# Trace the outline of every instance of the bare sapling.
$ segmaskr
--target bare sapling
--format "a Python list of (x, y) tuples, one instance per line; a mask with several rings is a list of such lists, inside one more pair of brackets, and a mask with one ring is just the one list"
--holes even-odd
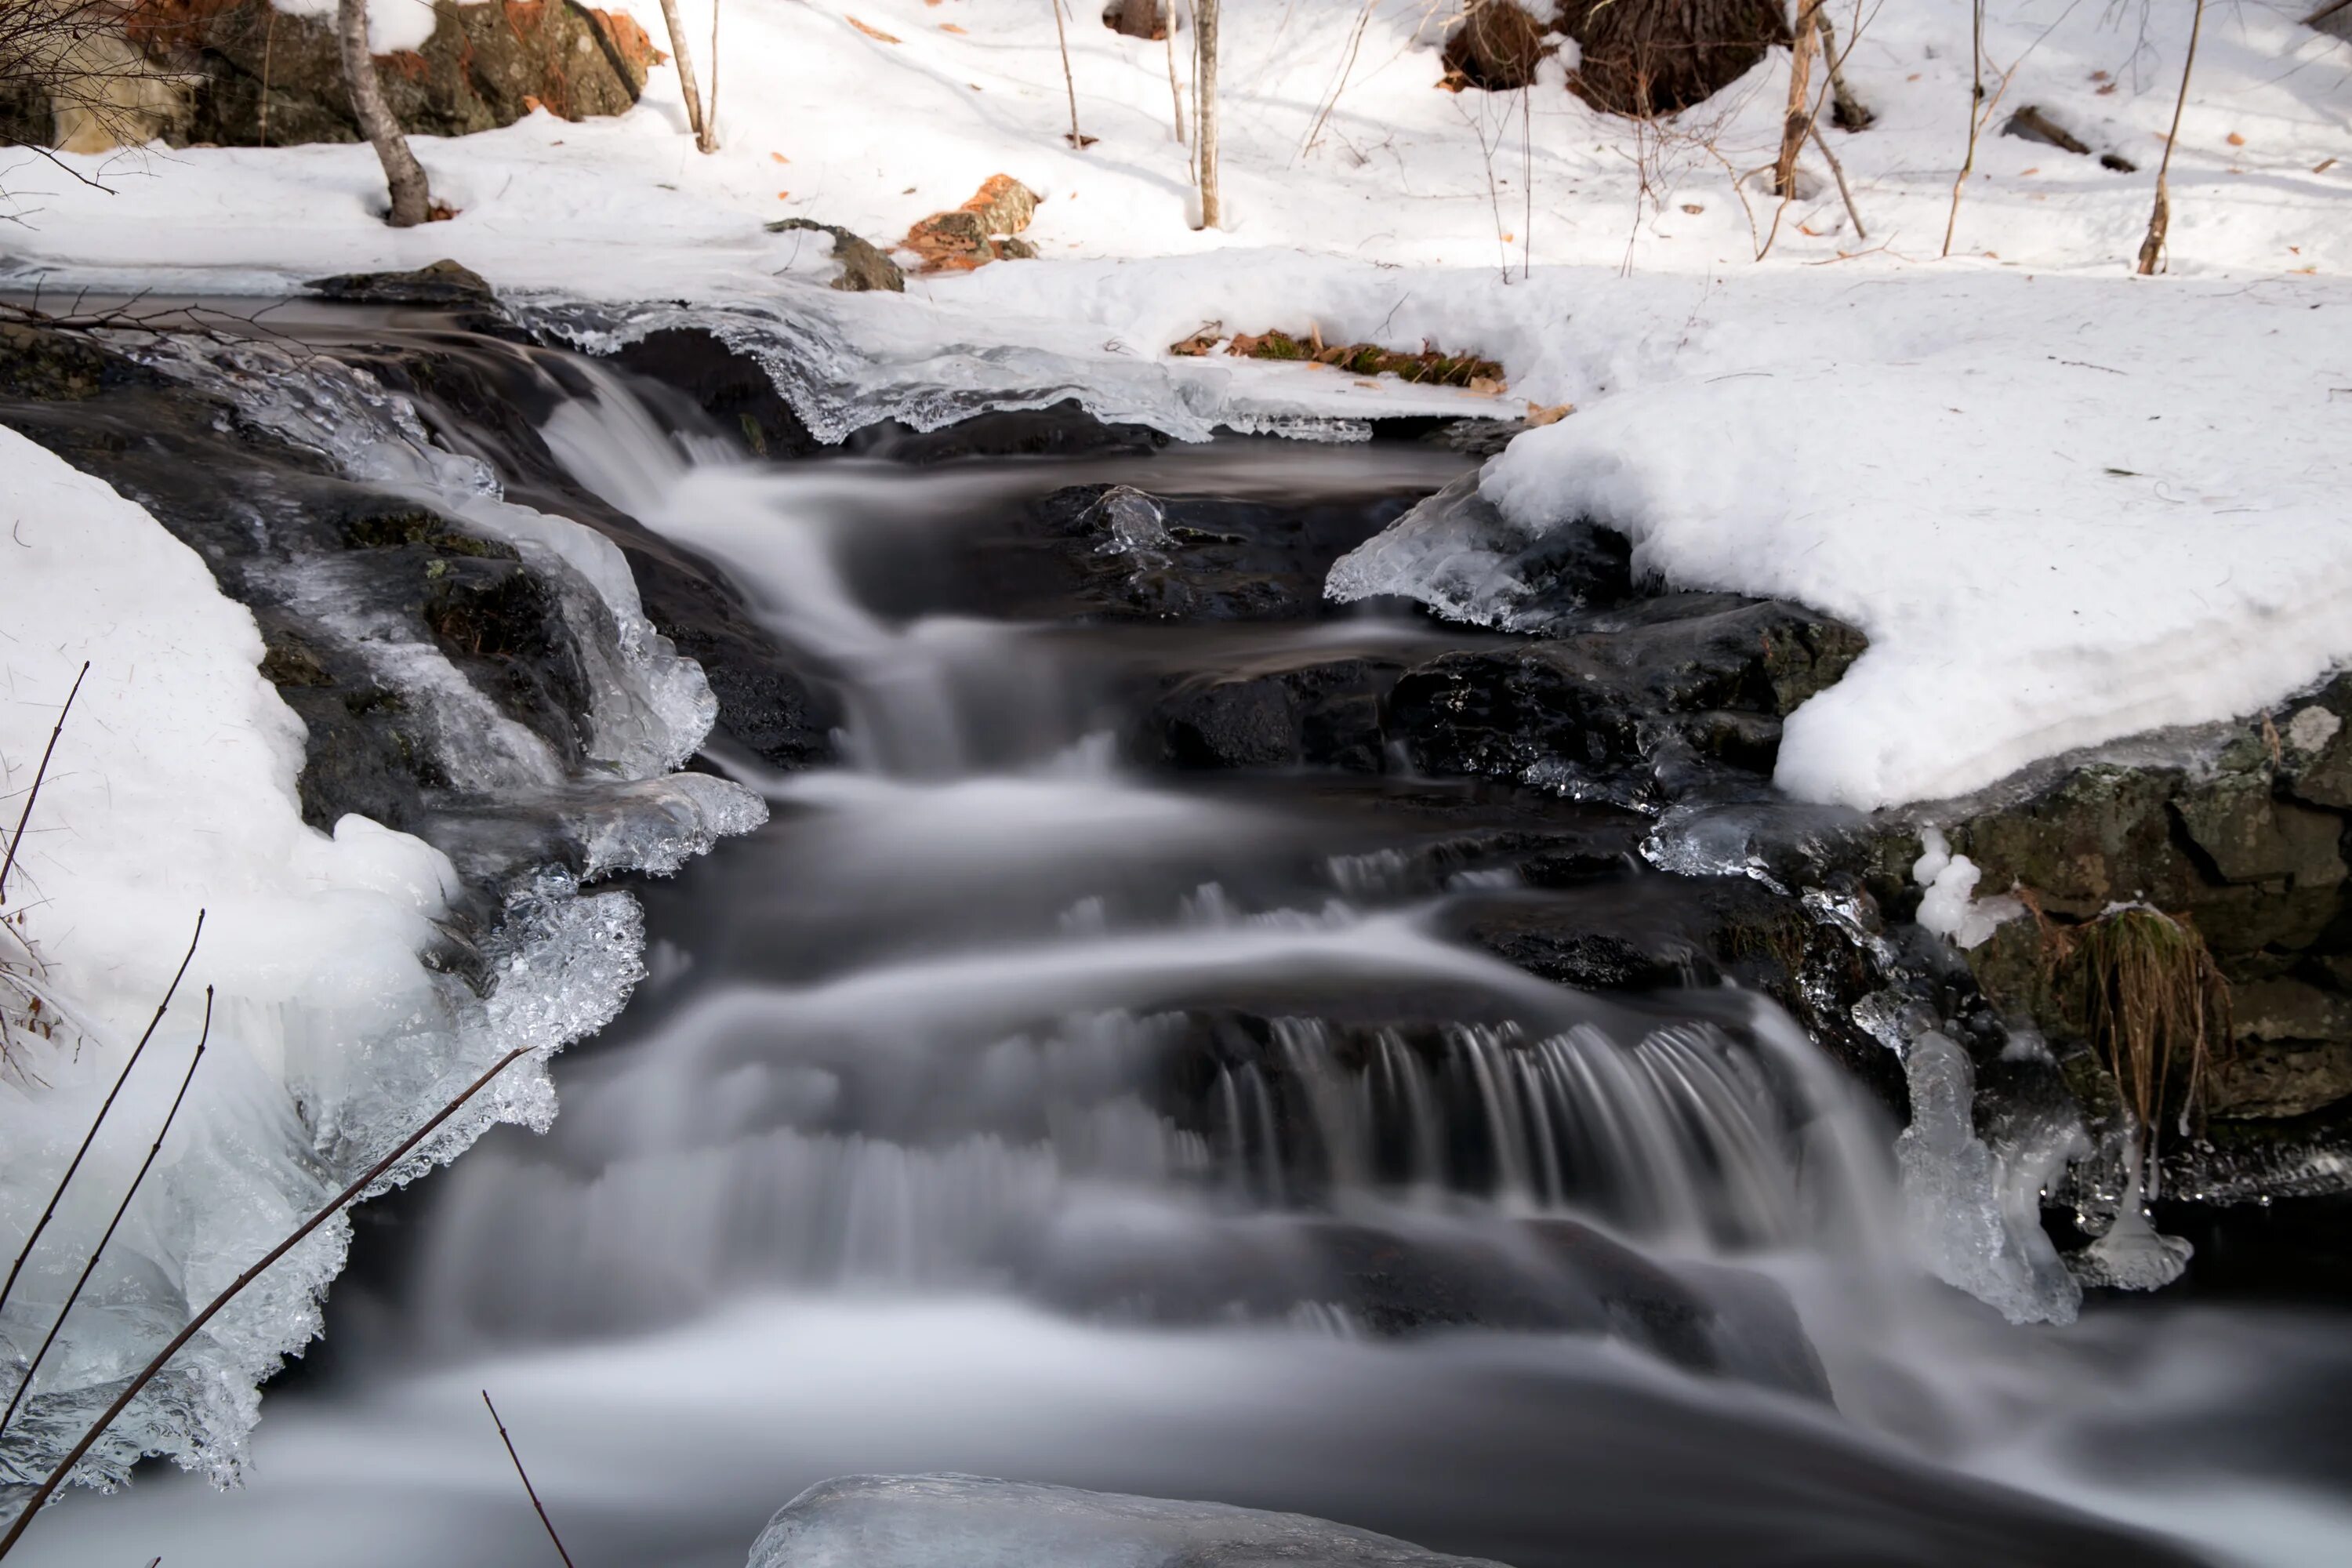
[(1201, 228), (1214, 229), (1222, 225), (1216, 90), (1220, 0), (1194, 0), (1195, 79), (1198, 100), (1195, 118), (1196, 154), (1201, 201)]
[(689, 128), (699, 149), (709, 151), (705, 144), (706, 131), (701, 95), (684, 27), (677, 10), (677, 0), (661, 0), (661, 8), (670, 41)]
[(710, 79), (707, 107), (703, 114), (697, 143), (698, 150), (706, 154), (718, 151), (717, 114), (719, 78), (719, 32), (720, 8), (719, 0), (713, 0), (710, 58)]
[(203, 1026), (183, 1081), (155, 1138), (100, 1238), (88, 1255), (83, 1268), (24, 1373), (5, 1411), (0, 1411), (0, 1436), (4, 1434), (33, 1385), (36, 1376), (87, 1285), (97, 1269), (107, 1248), (161, 1151), (207, 1047), (215, 990), (207, 985)]
[(200, 909), (189, 947), (153, 1016), (107, 1095), (82, 1142), (58, 1183), (0, 1289), (0, 1310), (4, 1310), (24, 1268), (47, 1226), (104, 1123), (110, 1110), (167, 1011), (200, 941), (205, 915)]
[(1972, 82), (1966, 156), (1953, 185), (1946, 234), (1940, 254), (1948, 258), (1952, 247), (1959, 207), (1967, 181), (1972, 176), (1975, 154), (1985, 108), (1985, 89), (1983, 84), (1985, 0), (1973, 0), (1971, 14)]
[(128, 1384), (31, 1494), (0, 1542), (0, 1558), (5, 1558), (23, 1536), (30, 1523), (104, 1433), (183, 1348), (248, 1286), (320, 1226), (363, 1194), (518, 1059), (531, 1053), (533, 1047), (519, 1047), (506, 1053), (406, 1138), (320, 1208), (206, 1304)]
[(28, 821), (75, 698), (90, 667), (89, 661), (84, 661), (60, 710), (25, 799), (15, 831), (11, 837), (4, 858), (0, 859), (0, 906), (5, 906), (7, 879), (14, 868)]
[(431, 220), (432, 200), (426, 174), (406, 142), (404, 132), (389, 108), (368, 42), (367, 0), (338, 0), (337, 22), (341, 56), (355, 121), (378, 157), (385, 174), (390, 199), (389, 224), (398, 227), (416, 226)]
[(1819, 19), (1825, 0), (1801, 0), (1792, 39), (1788, 99), (1780, 153), (1775, 166), (1773, 194), (1786, 199), (1793, 194), (1797, 160), (1811, 132), (1815, 112), (1811, 81), (1812, 60), (1820, 47)]
[(485, 1388), (482, 1396), (531, 1504), (565, 1568), (573, 1568), (572, 1563), (532, 1484), (510, 1436)]
[[(1175, 140), (1180, 146), (1187, 143), (1182, 92), (1178, 79), (1175, 37), (1180, 24), (1176, 0), (1164, 0), (1163, 10), (1167, 70), (1171, 97), (1172, 127)], [(1188, 176), (1192, 173), (1188, 158)]]
[(2156, 178), (2154, 200), (2148, 226), (2138, 254), (2137, 273), (2143, 277), (2156, 274), (2166, 247), (2169, 223), (2168, 169), (2185, 109), (2205, 10), (2205, 0), (2197, 0), (2189, 39), (2175, 110)]
[(1084, 135), (1080, 129), (1075, 89), (1075, 80), (1068, 49), (1066, 26), (1061, 0), (1049, 0), (1055, 17), (1062, 65), (1064, 68), (1071, 126), (1066, 138), (1075, 149), (1082, 150), (1097, 139)]

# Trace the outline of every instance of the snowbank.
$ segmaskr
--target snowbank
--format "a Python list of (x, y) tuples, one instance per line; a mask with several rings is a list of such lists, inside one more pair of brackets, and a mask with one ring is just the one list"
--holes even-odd
[[(0, 1479), (35, 1480), (127, 1377), (198, 1307), (507, 1047), (558, 1046), (606, 1022), (639, 975), (640, 921), (634, 900), (551, 886), (509, 906), (504, 930), (487, 945), (496, 985), (486, 997), (424, 963), (458, 879), (438, 849), (353, 816), (325, 835), (302, 824), (294, 784), (304, 756), (304, 729), (257, 669), (264, 647), (250, 614), (221, 595), (203, 562), (137, 506), (10, 430), (0, 429), (0, 524), (9, 538), (0, 592), (0, 755), (10, 826), (78, 668), (89, 662), (6, 888), (9, 1056), (0, 1076), (0, 1249), (13, 1259), (168, 984), (203, 909), (205, 925), (186, 980), (0, 1317), (11, 1367), (21, 1367), (48, 1329), (161, 1121), (215, 993), (210, 1045), (165, 1148), (18, 1417)], [(90, 1458), (97, 1474), (118, 1477), (141, 1450), (169, 1452), (225, 1479), (236, 1472), (257, 1405), (256, 1384), (319, 1331), (319, 1295), (341, 1267), (349, 1230), (340, 1220), (316, 1233), (223, 1314), (131, 1409)], [(494, 1120), (543, 1125), (554, 1108), (541, 1057), (520, 1062), (394, 1174), (401, 1180), (460, 1150)]]

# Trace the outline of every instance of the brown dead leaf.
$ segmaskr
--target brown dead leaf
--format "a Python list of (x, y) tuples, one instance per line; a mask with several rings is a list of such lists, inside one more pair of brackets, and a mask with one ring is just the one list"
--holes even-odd
[(2336, 157), (2330, 157), (2315, 166), (2312, 172), (2315, 174), (2323, 174), (2336, 164), (2338, 161)]
[(2103, 69), (2097, 69), (2090, 73), (2089, 79), (2097, 82), (2103, 82), (2110, 79), (2110, 73)]
[(2038, 166), (2034, 167), (2029, 168), (2021, 172), (2021, 177), (2035, 175), (2040, 172)]
[(855, 16), (845, 14), (844, 19), (856, 30), (882, 43), (896, 45), (901, 42), (899, 38), (860, 20)]
[(2229, 132), (2225, 139), (2228, 144), (2234, 147), (2242, 147), (2246, 145), (2246, 138), (2242, 134), (2235, 132)]
[(1546, 406), (1529, 401), (1527, 405), (1526, 425), (1531, 428), (1541, 427), (1554, 424), (1575, 412), (1575, 405), (1566, 403)]
[(1222, 321), (1205, 322), (1188, 337), (1169, 346), (1171, 354), (1184, 357), (1202, 357), (1212, 352), (1219, 342), (1223, 327)]
[(1682, 204), (1681, 210), (1687, 215), (1696, 216), (1703, 214), (1705, 210), (1703, 205), (1692, 203)]
[(1513, 233), (1507, 233), (1501, 234), (1501, 241), (1506, 244), (1516, 243), (1516, 237)]
[(1805, 236), (1811, 237), (1822, 237), (1822, 232), (1814, 230), (1808, 226), (1801, 223), (1799, 226), (1799, 231)]
[[(946, 33), (962, 36), (967, 35), (967, 29), (953, 23), (944, 23), (940, 25), (940, 30)], [(939, 0), (931, 0), (935, 5)]]
[(1492, 378), (1480, 376), (1472, 378), (1468, 384), (1468, 389), (1475, 394), (1490, 396), (1498, 395), (1505, 390), (1504, 384)]
[(786, 191), (781, 191), (777, 193), (777, 199), (782, 200), (790, 199), (791, 194), (788, 190)]
[(772, 160), (780, 164), (787, 164), (792, 161), (780, 152), (771, 152)]
[(1380, 383), (1375, 380), (1357, 378), (1350, 384), (1356, 386), (1375, 389), (1380, 388)]
[(1916, 82), (1922, 79), (1922, 73), (1911, 73), (1906, 77), (1906, 80), (1912, 82)]
[(2095, 90), (2095, 95), (2105, 96), (2114, 94), (2116, 89), (2116, 84), (2111, 81), (2099, 86)]

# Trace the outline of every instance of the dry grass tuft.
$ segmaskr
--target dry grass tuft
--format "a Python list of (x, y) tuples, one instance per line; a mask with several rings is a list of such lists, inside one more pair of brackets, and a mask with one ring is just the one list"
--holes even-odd
[(2202, 937), (2187, 918), (2171, 916), (2143, 905), (2114, 908), (2093, 920), (2067, 927), (2042, 921), (2044, 952), (2055, 989), (2114, 1076), (2119, 1093), (2152, 1148), (2168, 1113), (2187, 1123), (2214, 1068), (2228, 1054), (2231, 1034), (2230, 989)]

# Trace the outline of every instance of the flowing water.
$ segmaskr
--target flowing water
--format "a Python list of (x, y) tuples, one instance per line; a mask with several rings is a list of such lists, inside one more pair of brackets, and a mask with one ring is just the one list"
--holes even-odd
[[(125, 1498), (71, 1500), (27, 1538), (32, 1563), (516, 1563), (550, 1558), (478, 1397), (492, 1394), (579, 1565), (740, 1563), (765, 1516), (811, 1482), (841, 1473), (950, 1470), (1300, 1510), (1515, 1564), (2328, 1562), (2351, 1558), (2352, 1388), (2338, 1319), (2204, 1308), (2095, 1312), (2067, 1330), (2022, 1329), (1923, 1276), (1899, 1219), (1890, 1123), (1768, 1002), (1724, 989), (1604, 999), (1544, 983), (1453, 935), (1465, 902), (1533, 894), (1458, 847), (1529, 808), (1484, 789), (1402, 773), (1172, 774), (1123, 763), (1139, 692), (1165, 675), (1446, 646), (1429, 622), (1371, 616), (1172, 624), (1007, 618), (952, 572), (996, 518), (1063, 486), (1108, 480), (1238, 505), (1352, 507), (1358, 537), (1462, 468), (1436, 449), (1230, 440), (1146, 457), (905, 466), (869, 457), (751, 465), (663, 422), (616, 376), (572, 360), (541, 434), (584, 489), (722, 566), (777, 638), (841, 694), (843, 763), (789, 774), (719, 749), (711, 763), (767, 795), (772, 821), (665, 883), (646, 883), (652, 974), (619, 1024), (558, 1062), (562, 1114), (545, 1138), (501, 1129), (363, 1232), (331, 1318), (331, 1367), (271, 1397), (242, 1493), (150, 1473)], [(1164, 519), (1146, 505), (1116, 518), (1105, 548), (1150, 564)], [(1609, 897), (1673, 897), (1670, 879), (1628, 865)]]

